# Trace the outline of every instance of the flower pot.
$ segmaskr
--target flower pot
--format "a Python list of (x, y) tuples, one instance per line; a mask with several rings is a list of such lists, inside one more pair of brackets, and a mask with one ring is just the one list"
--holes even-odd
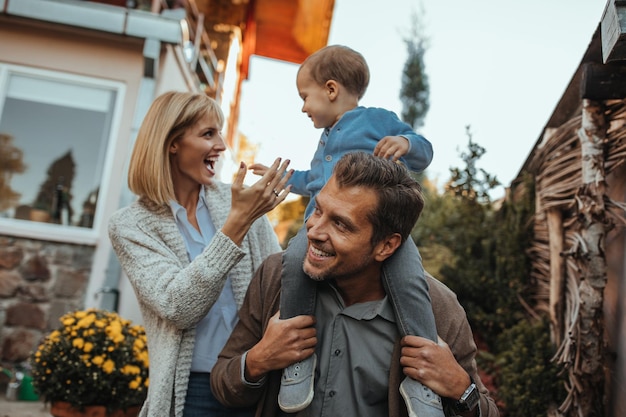
[(43, 222), (47, 223), (50, 222), (50, 214), (48, 211), (40, 209), (34, 209), (34, 207), (31, 211), (29, 216), (31, 221)]
[(56, 401), (51, 403), (50, 413), (54, 417), (137, 417), (141, 408), (140, 406), (131, 407), (125, 410), (118, 409), (111, 412), (112, 413), (107, 413), (106, 406), (99, 405), (87, 406), (82, 410), (71, 405), (70, 403), (61, 401)]

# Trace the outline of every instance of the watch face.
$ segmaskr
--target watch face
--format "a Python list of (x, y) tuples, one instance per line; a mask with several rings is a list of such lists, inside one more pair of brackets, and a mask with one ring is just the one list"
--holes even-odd
[(472, 382), (466, 391), (465, 391), (460, 400), (455, 403), (455, 407), (457, 411), (469, 411), (475, 408), (479, 401), (479, 393), (475, 383)]

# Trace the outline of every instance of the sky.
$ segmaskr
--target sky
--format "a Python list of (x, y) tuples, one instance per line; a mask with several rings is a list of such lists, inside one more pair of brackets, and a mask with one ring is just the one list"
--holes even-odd
[[(423, 30), (430, 42), (424, 59), (430, 86), (430, 109), (419, 132), (433, 144), (434, 158), (425, 173), (441, 187), (450, 177), (450, 167), (464, 167), (459, 153), (467, 149), (466, 126), (470, 126), (473, 140), (487, 150), (477, 166), (496, 176), (503, 185), (492, 192), (493, 199), (504, 195), (504, 188), (516, 177), (575, 72), (601, 20), (607, 0), (421, 0), (390, 0), (386, 2), (375, 0), (336, 0), (328, 43), (347, 45), (363, 54), (370, 68), (370, 85), (360, 105), (386, 108), (400, 115), (403, 110), (399, 95), (403, 65), (408, 57), (403, 39), (411, 28), (411, 13), (422, 11)], [(308, 169), (321, 132), (314, 128), (307, 116), (301, 112), (302, 103), (295, 86), (298, 65), (254, 56), (251, 60), (249, 79), (242, 84), (240, 131), (260, 148), (255, 161), (269, 165), (276, 157), (289, 158), (293, 169)]]

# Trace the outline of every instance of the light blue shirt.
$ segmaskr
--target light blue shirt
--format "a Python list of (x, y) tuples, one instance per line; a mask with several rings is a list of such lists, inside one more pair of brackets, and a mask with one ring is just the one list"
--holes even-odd
[(303, 217), (307, 219), (314, 209), (314, 199), (324, 185), (328, 182), (335, 164), (344, 155), (349, 152), (360, 151), (371, 154), (378, 143), (384, 136), (403, 136), (409, 141), (409, 152), (399, 160), (411, 171), (420, 172), (427, 168), (433, 158), (432, 144), (422, 136), (416, 133), (410, 125), (401, 121), (396, 114), (388, 110), (380, 108), (358, 106), (354, 109), (344, 113), (337, 123), (331, 128), (324, 129), (316, 151), (311, 162), (310, 169), (305, 171), (295, 171), (289, 181), (292, 186), (291, 192), (311, 198)]
[[(219, 297), (207, 314), (196, 326), (195, 343), (191, 368), (191, 372), (210, 372), (217, 361), (218, 355), (224, 346), (237, 322), (237, 309), (230, 278), (227, 278), (223, 289)], [(200, 254), (212, 239), (216, 231), (206, 204), (204, 187), (201, 187), (196, 212), (196, 216), (200, 232), (193, 227), (188, 220), (185, 208), (175, 201), (170, 201), (170, 206), (174, 215), (176, 223), (185, 243), (190, 261)]]

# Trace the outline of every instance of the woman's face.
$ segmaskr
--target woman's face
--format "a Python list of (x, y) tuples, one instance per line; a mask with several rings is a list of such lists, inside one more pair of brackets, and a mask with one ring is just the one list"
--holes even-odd
[(209, 185), (215, 175), (215, 167), (220, 155), (226, 148), (221, 133), (222, 126), (218, 124), (218, 119), (213, 115), (207, 113), (193, 126), (186, 131), (182, 137), (174, 141), (170, 146), (170, 157), (173, 181), (175, 189), (194, 187), (200, 184)]

